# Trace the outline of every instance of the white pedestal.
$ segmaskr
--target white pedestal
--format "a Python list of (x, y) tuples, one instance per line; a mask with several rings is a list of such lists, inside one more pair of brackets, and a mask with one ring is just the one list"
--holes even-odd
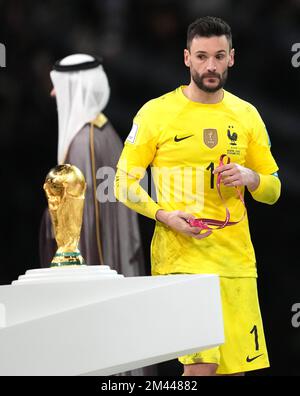
[(73, 277), (53, 281), (56, 276), (45, 278), (39, 271), (28, 273), (27, 281), (21, 277), (11, 285), (0, 287), (0, 375), (110, 375), (172, 359), (182, 355), (213, 347), (224, 342), (223, 327), (218, 277), (213, 275), (179, 275), (125, 278), (121, 276), (107, 277), (88, 277), (81, 279), (78, 274)]
[(19, 276), (18, 280), (12, 282), (13, 285), (30, 284), (52, 283), (76, 281), (84, 281), (101, 279), (122, 278), (125, 276), (118, 274), (115, 270), (111, 270), (109, 266), (103, 265), (81, 265), (79, 266), (71, 266), (55, 267), (39, 269), (35, 269), (26, 271), (25, 275)]

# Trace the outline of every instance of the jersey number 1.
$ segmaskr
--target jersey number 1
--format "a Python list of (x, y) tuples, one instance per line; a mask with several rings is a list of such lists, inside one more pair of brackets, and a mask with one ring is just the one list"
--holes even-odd
[(214, 164), (212, 161), (206, 169), (207, 170), (211, 172), (210, 179), (210, 188), (213, 189), (214, 187), (214, 179), (215, 175), (213, 174), (214, 168)]
[(254, 326), (250, 332), (251, 334), (254, 333), (255, 349), (258, 350), (259, 350), (258, 335), (257, 327), (255, 324)]

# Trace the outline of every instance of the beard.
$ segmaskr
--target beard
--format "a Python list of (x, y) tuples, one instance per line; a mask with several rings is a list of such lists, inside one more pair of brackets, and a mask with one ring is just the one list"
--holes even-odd
[[(208, 72), (201, 75), (195, 71), (191, 69), (191, 77), (194, 82), (197, 86), (200, 89), (205, 92), (209, 93), (213, 93), (217, 91), (222, 88), (225, 84), (227, 80), (228, 74), (228, 69), (226, 69), (223, 73), (222, 75), (218, 73), (210, 73)], [(215, 86), (209, 86), (205, 84), (204, 79), (206, 78), (215, 78), (219, 80), (218, 84)]]

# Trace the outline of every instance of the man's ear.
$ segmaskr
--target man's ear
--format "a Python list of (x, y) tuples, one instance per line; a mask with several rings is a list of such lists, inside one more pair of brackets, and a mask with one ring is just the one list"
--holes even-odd
[(184, 62), (187, 67), (190, 67), (190, 53), (188, 49), (184, 49)]
[(229, 56), (229, 60), (228, 67), (232, 67), (234, 65), (234, 61), (235, 51), (233, 47), (230, 51)]

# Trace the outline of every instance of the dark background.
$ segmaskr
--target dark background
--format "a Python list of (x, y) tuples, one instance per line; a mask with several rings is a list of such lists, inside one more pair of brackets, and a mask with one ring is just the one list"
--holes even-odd
[[(251, 375), (300, 375), (300, 328), (292, 328), (292, 304), (300, 302), (300, 268), (298, 259), (299, 243), (299, 180), (297, 172), (298, 147), (300, 142), (299, 90), (300, 82), (300, 69), (292, 66), (292, 45), (300, 41), (300, 0), (275, 1), (195, 0), (152, 1), (142, 0), (54, 0), (42, 1), (0, 0), (0, 40), (6, 47), (7, 67), (0, 69), (0, 141), (1, 163), (0, 169), (1, 191), (1, 247), (0, 284), (8, 284), (29, 269), (39, 267), (38, 252), (38, 232), (42, 212), (47, 204), (42, 187), (44, 179), (50, 168), (56, 165), (57, 127), (56, 103), (49, 95), (51, 88), (49, 73), (55, 60), (77, 52), (102, 55), (111, 87), (111, 99), (105, 111), (123, 140), (129, 133), (133, 116), (145, 102), (189, 81), (189, 74), (183, 63), (183, 54), (187, 25), (199, 16), (212, 15), (224, 18), (232, 27), (234, 47), (236, 51), (236, 64), (230, 72), (226, 89), (255, 105), (264, 119), (272, 141), (272, 151), (280, 168), (282, 195), (276, 206), (268, 206), (247, 199), (253, 243), (256, 249), (259, 277), (259, 292), (271, 364), (270, 368)], [(149, 264), (149, 247), (154, 223), (146, 218), (139, 218), (146, 258)], [(161, 374), (171, 375), (180, 371), (176, 361), (159, 365)]]

